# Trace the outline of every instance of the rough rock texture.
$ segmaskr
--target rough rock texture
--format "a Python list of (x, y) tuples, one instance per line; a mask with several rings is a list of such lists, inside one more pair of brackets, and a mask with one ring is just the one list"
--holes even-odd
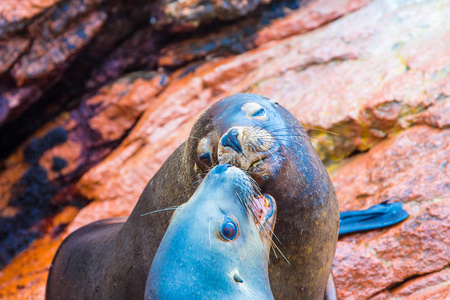
[(32, 19), (32, 18), (37, 16), (56, 3), (60, 2), (62, 0), (19, 0), (15, 1), (3, 1), (0, 5), (0, 9), (2, 13), (0, 20), (0, 37), (3, 37), (5, 34), (23, 29)]
[(406, 221), (391, 228), (365, 234), (356, 234), (339, 240), (333, 269), (340, 298), (366, 298), (407, 279), (411, 277), (438, 271), (450, 264), (450, 169), (448, 164), (450, 155), (450, 130), (439, 130), (424, 126), (415, 126), (380, 143), (366, 153), (355, 158), (337, 170), (332, 176), (341, 210), (358, 209), (365, 208), (385, 200), (400, 201), (411, 216)]
[[(255, 16), (225, 27), (219, 31), (206, 36), (202, 35), (198, 37), (171, 44), (161, 50), (162, 54), (157, 63), (162, 66), (178, 66), (194, 60), (219, 56), (242, 53), (268, 42), (289, 37), (289, 36), (301, 34), (316, 28), (337, 18), (344, 14), (359, 9), (372, 0), (358, 0), (336, 1), (318, 0), (316, 1), (310, 1), (297, 9), (282, 2), (277, 5), (273, 3), (272, 13), (263, 12), (261, 15)], [(268, 27), (264, 26), (270, 22), (274, 22)]]
[[(82, 193), (88, 197), (101, 200), (122, 199), (136, 199), (140, 192), (129, 193), (128, 187), (115, 183), (126, 180), (122, 173), (124, 169), (138, 167), (127, 163), (127, 157), (140, 156), (139, 149), (145, 149), (144, 162), (149, 166), (145, 173), (151, 175), (157, 170), (159, 165), (154, 158), (162, 145), (170, 144), (170, 153), (178, 145), (169, 143), (176, 137), (179, 143), (201, 111), (207, 106), (225, 96), (238, 92), (252, 91), (276, 99), (297, 116), (306, 128), (332, 130), (337, 136), (312, 129), (311, 136), (330, 141), (318, 143), (317, 148), (323, 159), (342, 159), (358, 149), (365, 150), (390, 132), (398, 130), (405, 126), (401, 119), (422, 110), (441, 99), (446, 102), (448, 91), (450, 55), (437, 56), (432, 52), (423, 54), (437, 60), (421, 66), (430, 69), (427, 80), (421, 75), (418, 81), (410, 79), (417, 73), (412, 67), (406, 67), (405, 59), (399, 59), (398, 49), (400, 41), (406, 45), (421, 45), (420, 41), (439, 36), (438, 43), (450, 33), (447, 21), (438, 9), (443, 5), (438, 2), (424, 3), (402, 7), (378, 1), (348, 16), (307, 34), (297, 36), (259, 48), (235, 57), (205, 63), (187, 73), (189, 68), (172, 75), (172, 84), (154, 101), (126, 140), (106, 161), (83, 176), (79, 184)], [(374, 26), (373, 30), (365, 29), (363, 39), (359, 27), (351, 24), (360, 22)], [(429, 12), (418, 21), (414, 14), (414, 8)], [(398, 116), (398, 120), (387, 114), (381, 113), (390, 106), (400, 107), (388, 113)], [(134, 191), (140, 181), (143, 187), (148, 178), (133, 179)], [(393, 84), (400, 82), (396, 95), (389, 95)], [(402, 13), (404, 26), (399, 26), (398, 14)], [(377, 30), (381, 21), (388, 30)], [(404, 51), (410, 53), (415, 52), (406, 46)], [(121, 166), (120, 174), (112, 165)], [(100, 178), (108, 183), (98, 185)], [(377, 15), (379, 10), (391, 12)], [(396, 40), (392, 35), (393, 30), (397, 31)], [(432, 30), (424, 24), (433, 24)], [(398, 81), (406, 77), (410, 80)], [(135, 150), (121, 151), (126, 148)], [(345, 33), (347, 41), (343, 42)]]
[(71, 29), (55, 39), (51, 40), (35, 40), (32, 45), (30, 51), (17, 62), (11, 70), (11, 74), (19, 87), (34, 81), (41, 81), (52, 73), (59, 69), (64, 69), (70, 58), (81, 49), (96, 35), (106, 19), (106, 14), (101, 12), (94, 12), (84, 19), (83, 19)]
[(171, 31), (176, 32), (190, 31), (198, 27), (203, 23), (214, 19), (225, 20), (232, 20), (246, 15), (257, 7), (261, 3), (268, 3), (272, 0), (250, 0), (246, 1), (234, 0), (216, 1), (218, 0), (191, 0), (187, 1), (175, 0), (159, 0), (155, 6), (156, 7), (152, 15), (151, 22), (155, 27), (160, 29), (168, 26)]
[[(0, 42), (0, 106), (0, 131), (10, 152), (28, 135), (70, 106), (77, 106), (88, 82), (90, 73), (102, 63), (106, 64), (105, 60), (111, 52), (137, 29), (147, 27), (149, 4), (143, 4), (138, 0), (127, 1), (117, 0), (62, 0), (56, 3), (52, 1), (34, 1), (29, 3), (43, 9), (37, 10), (24, 5), (22, 9), (28, 17), (21, 19), (8, 20), (11, 8), (13, 16), (18, 14), (10, 4), (0, 5), (0, 13), (7, 17), (0, 20), (0, 27), (9, 32)], [(102, 84), (112, 81), (129, 72), (139, 70), (146, 66), (152, 69), (156, 62), (156, 47), (161, 43), (154, 33), (138, 53), (119, 53), (114, 59), (124, 65), (114, 72), (110, 72), (104, 80), (88, 87), (95, 90)], [(128, 58), (130, 54), (132, 62), (125, 63)], [(14, 136), (10, 134), (12, 128), (15, 132)], [(147, 47), (150, 42), (154, 47)], [(24, 123), (28, 126), (18, 126)]]
[(45, 289), (45, 285), (51, 261), (59, 246), (65, 236), (61, 234), (64, 227), (73, 220), (78, 211), (76, 207), (68, 207), (47, 223), (44, 237), (34, 242), (28, 249), (17, 256), (13, 262), (0, 272), (0, 299), (44, 299)]
[[(342, 210), (363, 209), (386, 200), (401, 201), (411, 217), (391, 228), (346, 236), (339, 241), (333, 271), (341, 299), (445, 299), (449, 297), (450, 233), (450, 18), (450, 0), (419, 1), (361, 0), (317, 0), (299, 8), (282, 4), (282, 14), (277, 6), (261, 6), (274, 9), (275, 18), (262, 14), (219, 28), (201, 31), (193, 38), (178, 36), (162, 50), (158, 63), (170, 72), (182, 65), (189, 64), (167, 76), (138, 73), (117, 81), (83, 97), (82, 104), (48, 124), (4, 162), (0, 175), (0, 215), (14, 218), (24, 208), (11, 202), (11, 194), (34, 195), (25, 188), (27, 183), (45, 183), (39, 199), (23, 203), (39, 203), (47, 210), (46, 203), (66, 205), (75, 199), (92, 199), (91, 203), (80, 210), (72, 208), (68, 227), (34, 232), (46, 233), (12, 261), (0, 274), (0, 298), (14, 299), (43, 298), (44, 286), (51, 257), (64, 236), (84, 225), (98, 219), (129, 214), (145, 185), (173, 150), (186, 139), (193, 123), (200, 113), (217, 100), (236, 92), (253, 92), (275, 99), (296, 115), (308, 130), (324, 163), (328, 165)], [(120, 42), (112, 42), (114, 50), (86, 74), (81, 87), (95, 88), (127, 72), (155, 66), (158, 47), (151, 42), (156, 36), (152, 29), (144, 27)], [(9, 38), (0, 47), (2, 78), (1, 92), (9, 90), (15, 64), (27, 55), (34, 44), (26, 39), (16, 40)], [(168, 15), (154, 20), (174, 31), (191, 30), (199, 24), (179, 16), (180, 23), (164, 23)], [(119, 36), (125, 36), (134, 27), (117, 16), (115, 26), (108, 10), (103, 28), (127, 28)], [(169, 12), (175, 14), (198, 1), (170, 2), (158, 2), (178, 9)], [(53, 35), (55, 39), (70, 28), (62, 19), (60, 33)], [(39, 29), (44, 37), (57, 31)], [(88, 70), (72, 68), (80, 61), (76, 58), (68, 70)], [(31, 228), (45, 227), (42, 219)], [(86, 17), (97, 10), (85, 10), (82, 15)], [(4, 100), (0, 100), (0, 121), (2, 115)], [(101, 45), (103, 40), (95, 38), (92, 44)], [(183, 13), (194, 15), (198, 12), (185, 9)], [(96, 52), (86, 55), (103, 56)]]
[(3, 254), (0, 260), (0, 265), (4, 265), (15, 253), (18, 242), (26, 245), (30, 235), (23, 234), (23, 230), (31, 226), (41, 218), (54, 213), (58, 206), (65, 205), (75, 200), (69, 195), (74, 192), (71, 186), (84, 172), (107, 156), (135, 123), (141, 114), (150, 104), (152, 100), (163, 88), (168, 82), (166, 75), (153, 72), (132, 73), (132, 74), (102, 88), (93, 96), (83, 101), (79, 108), (69, 113), (63, 114), (53, 122), (48, 124), (6, 161), (6, 168), (0, 175), (0, 247), (4, 249)]
[(421, 276), (417, 278), (409, 280), (409, 281), (387, 292), (383, 292), (371, 299), (378, 300), (394, 298), (403, 299), (415, 299), (419, 300), (440, 299), (448, 299), (450, 296), (450, 269), (447, 267), (441, 271)]

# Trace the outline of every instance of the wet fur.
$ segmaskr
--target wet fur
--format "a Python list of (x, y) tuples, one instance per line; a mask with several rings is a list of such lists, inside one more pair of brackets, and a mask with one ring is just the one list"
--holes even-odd
[[(229, 126), (227, 122), (242, 126), (255, 126), (255, 124), (234, 114), (223, 124), (217, 124), (218, 117), (226, 113), (228, 108), (250, 101), (269, 103), (267, 99), (257, 95), (239, 93), (216, 104), (199, 117), (191, 132), (190, 138), (171, 155), (147, 185), (126, 222), (112, 225), (102, 224), (83, 228), (71, 234), (61, 246), (54, 259), (47, 284), (46, 299), (80, 299), (85, 298), (108, 299), (143, 299), (147, 275), (154, 256), (169, 223), (172, 212), (168, 211), (142, 216), (149, 212), (185, 203), (195, 191), (199, 177), (194, 167), (197, 162), (197, 146), (201, 138), (214, 131), (218, 139)], [(281, 247), (291, 265), (284, 260), (272, 257), (269, 266), (270, 280), (275, 297), (281, 299), (323, 299), (330, 272), (338, 235), (339, 215), (336, 197), (329, 177), (313, 148), (306, 132), (297, 120), (282, 107), (278, 106), (280, 117), (275, 121), (284, 125), (274, 124), (267, 128), (277, 139), (281, 146), (274, 159), (279, 163), (278, 170), (260, 184), (261, 188), (276, 199), (278, 206), (277, 226), (275, 233), (282, 243)], [(209, 170), (201, 170), (204, 175)], [(76, 253), (82, 251), (83, 255)]]

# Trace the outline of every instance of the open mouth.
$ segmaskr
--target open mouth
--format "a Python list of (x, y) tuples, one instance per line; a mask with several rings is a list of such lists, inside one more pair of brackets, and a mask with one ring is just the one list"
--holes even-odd
[(254, 198), (253, 203), (252, 211), (254, 216), (254, 220), (256, 225), (260, 230), (260, 234), (262, 238), (272, 237), (273, 231), (274, 222), (276, 214), (276, 204), (275, 199), (271, 196), (266, 194), (262, 194)]

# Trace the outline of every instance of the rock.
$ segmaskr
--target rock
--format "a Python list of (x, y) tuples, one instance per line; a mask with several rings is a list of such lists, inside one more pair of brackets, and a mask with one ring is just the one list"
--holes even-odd
[(109, 1), (107, 0), (64, 0), (52, 6), (36, 18), (31, 25), (29, 25), (27, 29), (31, 36), (41, 38), (45, 40), (49, 40), (60, 35), (64, 32), (67, 32), (69, 27), (75, 24), (77, 19), (83, 18), (95, 10), (100, 4)]
[(11, 72), (18, 86), (22, 86), (31, 82), (41, 81), (51, 75), (57, 77), (67, 68), (69, 60), (89, 42), (98, 32), (105, 21), (107, 14), (100, 12), (94, 12), (86, 18), (81, 20), (76, 26), (55, 39), (49, 40), (35, 40), (32, 45), (29, 53), (22, 57), (14, 66)]
[[(317, 0), (296, 9), (296, 1), (283, 1), (262, 6), (247, 19), (221, 26), (219, 30), (203, 28), (194, 38), (177, 35), (158, 62), (171, 72), (176, 66), (189, 64), (166, 77), (147, 72), (134, 74), (118, 81), (114, 78), (125, 72), (154, 67), (164, 33), (154, 33), (145, 22), (149, 4), (135, 8), (127, 2), (120, 7), (109, 1), (101, 2), (107, 17), (98, 34), (81, 51), (42, 98), (54, 98), (74, 108), (39, 129), (37, 134), (0, 165), (0, 216), (11, 221), (27, 208), (40, 209), (50, 216), (27, 214), (33, 222), (25, 226), (9, 223), (9, 229), (28, 228), (27, 243), (36, 237), (31, 247), (20, 254), (0, 274), (0, 298), (43, 298), (46, 271), (62, 238), (87, 223), (103, 218), (129, 215), (145, 185), (175, 148), (185, 140), (198, 115), (217, 100), (238, 92), (258, 93), (277, 100), (296, 115), (308, 130), (323, 161), (328, 165), (337, 192), (341, 210), (363, 209), (386, 200), (401, 201), (410, 215), (407, 220), (390, 228), (345, 236), (339, 242), (333, 269), (341, 299), (389, 298), (422, 299), (448, 296), (450, 171), (448, 164), (450, 138), (449, 129), (450, 61), (449, 0), (422, 1), (354, 0), (327, 1)], [(34, 40), (30, 42), (31, 47), (45, 36), (57, 39), (68, 32), (77, 21), (99, 11), (93, 1), (87, 1), (78, 18), (64, 13), (61, 20), (52, 18), (60, 7), (51, 5), (30, 17), (22, 26)], [(19, 69), (18, 61), (32, 52), (23, 40), (20, 48), (12, 42), (14, 29), (0, 48), (0, 55), (7, 58), (3, 64), (2, 93), (17, 88), (9, 70)], [(173, 8), (166, 16), (158, 15), (154, 21), (175, 31), (191, 30), (199, 24), (188, 18), (200, 11), (182, 9), (193, 3), (160, 1), (157, 5)], [(70, 224), (48, 232), (46, 225), (61, 208), (77, 204), (82, 207), (87, 199), (94, 200), (79, 211), (74, 209)], [(187, 17), (174, 23), (166, 17), (182, 12)], [(25, 89), (41, 79), (29, 77), (19, 89)], [(204, 15), (197, 22), (207, 24), (209, 16)], [(262, 1), (253, 1), (243, 11)], [(0, 114), (6, 105), (0, 100)], [(77, 0), (65, 1), (76, 7)], [(97, 86), (110, 83), (97, 91)], [(218, 7), (209, 7), (215, 14)], [(41, 78), (51, 78), (51, 72)], [(58, 21), (46, 23), (47, 18)]]
[(160, 43), (160, 36), (157, 35), (151, 27), (147, 27), (138, 31), (125, 41), (118, 47), (97, 67), (93, 70), (89, 80), (86, 85), (90, 89), (100, 86), (116, 78), (118, 78), (125, 73), (142, 69), (153, 69), (156, 65), (158, 49), (157, 48)]
[(287, 15), (287, 17), (275, 20), (271, 26), (265, 27), (258, 31), (258, 32), (254, 38), (254, 42), (257, 47), (273, 40), (278, 40), (292, 36), (302, 34), (317, 28), (346, 14), (357, 10), (368, 4), (372, 0), (344, 0), (336, 1), (319, 0), (308, 2), (305, 6)]
[(415, 299), (419, 300), (440, 299), (447, 299), (450, 295), (450, 270), (448, 267), (441, 270), (441, 271), (425, 275), (412, 279), (401, 285), (393, 289), (389, 292), (385, 292), (371, 299), (378, 300), (393, 298), (398, 299)]
[(282, 6), (284, 3), (279, 3), (280, 7), (276, 7), (277, 10), (282, 10), (284, 18), (274, 20), (272, 24), (268, 27), (264, 26), (274, 18), (280, 18), (279, 13), (273, 16), (263, 12), (259, 16), (247, 18), (239, 23), (230, 25), (223, 28), (206, 36), (202, 35), (196, 38), (191, 38), (180, 42), (172, 43), (161, 50), (162, 54), (158, 61), (159, 66), (179, 66), (187, 63), (193, 60), (197, 60), (206, 57), (222, 56), (225, 54), (239, 54), (271, 41), (278, 40), (291, 36), (302, 34), (308, 31), (312, 30), (345, 14), (358, 9), (367, 4), (370, 0), (359, 1), (361, 0), (335, 1), (332, 4), (325, 0), (312, 1), (295, 10), (292, 10)]
[[(448, 221), (450, 217), (449, 198), (441, 198), (436, 200), (434, 199), (418, 204), (413, 203), (403, 206), (411, 216), (402, 223), (389, 229), (385, 229), (375, 234), (349, 236), (338, 242), (334, 263), (333, 270), (340, 299), (366, 299), (391, 286), (414, 276), (437, 272), (449, 264), (450, 230)], [(446, 282), (443, 279), (440, 283)]]
[(231, 1), (185, 1), (170, 0), (166, 1), (157, 1), (154, 11), (152, 15), (151, 22), (155, 28), (160, 29), (167, 27), (173, 32), (190, 31), (200, 26), (200, 24), (216, 19), (223, 20), (230, 20), (247, 15), (250, 12), (257, 8), (260, 3), (269, 3), (270, 0)]
[(450, 127), (450, 99), (447, 97), (442, 97), (441, 101), (438, 102), (422, 113), (415, 115), (411, 116), (408, 121), (412, 123), (419, 124), (426, 124), (433, 127), (441, 129), (448, 128)]
[(15, 119), (42, 96), (43, 92), (43, 88), (36, 84), (30, 84), (30, 85), (17, 88), (8, 88), (0, 85), (0, 126)]
[(73, 217), (77, 214), (78, 209), (74, 207), (67, 207), (47, 224), (46, 232), (44, 237), (33, 242), (30, 247), (18, 255), (7, 267), (0, 271), (0, 299), (44, 299), (46, 282), (51, 261), (64, 237), (61, 233), (65, 226), (73, 220)]
[[(0, 73), (3, 73), (0, 102), (0, 133), (3, 137), (6, 145), (3, 155), (7, 155), (38, 127), (40, 127), (63, 111), (78, 105), (82, 96), (86, 91), (86, 85), (89, 79), (88, 74), (98, 65), (121, 43), (148, 19), (147, 4), (137, 7), (134, 2), (95, 0), (64, 0), (49, 7), (29, 20), (29, 25), (21, 31), (12, 33), (1, 43), (0, 56), (6, 58), (0, 68)], [(135, 49), (132, 55), (134, 63), (130, 61), (129, 53), (117, 52), (114, 61), (128, 67), (122, 67), (109, 74), (108, 80), (88, 87), (90, 93), (101, 85), (119, 78), (128, 72), (138, 70), (135, 68), (153, 66), (156, 61), (155, 53), (159, 43), (155, 36), (151, 41), (144, 43), (146, 52)], [(11, 100), (9, 94), (26, 94), (28, 89), (36, 87), (40, 90), (30, 97), (15, 97)], [(25, 39), (31, 45), (26, 45)], [(12, 128), (15, 134), (10, 134)], [(139, 50), (144, 50), (142, 45)], [(19, 91), (23, 87), (25, 91)]]
[(393, 285), (412, 277), (438, 271), (450, 264), (450, 180), (450, 169), (447, 164), (450, 153), (450, 131), (433, 129), (426, 126), (415, 126), (378, 144), (367, 153), (351, 159), (332, 174), (332, 180), (335, 187), (341, 210), (363, 209), (386, 200), (403, 202), (410, 216), (407, 220), (391, 228), (363, 234), (356, 234), (343, 238), (338, 244), (333, 269), (339, 294), (342, 299), (368, 298)]
[(427, 126), (415, 126), (389, 139), (381, 142), (373, 148), (366, 154), (353, 159), (340, 168), (338, 172), (332, 174), (332, 178), (340, 205), (340, 210), (362, 209), (387, 200), (406, 203), (414, 201), (419, 202), (450, 195), (450, 170), (448, 166), (448, 158), (450, 154), (450, 131), (433, 129)]
[(11, 67), (22, 54), (26, 51), (30, 44), (30, 40), (23, 38), (17, 37), (4, 41), (0, 41), (0, 76), (11, 68)]
[(62, 0), (18, 0), (16, 1), (7, 1), (3, 2), (1, 7), (2, 15), (0, 19), (0, 37), (4, 37), (6, 34), (17, 31), (21, 30), (31, 22), (33, 18), (37, 16), (56, 3), (60, 2)]
[[(0, 173), (0, 224), (0, 244), (4, 246), (7, 241), (10, 245), (12, 240), (21, 240), (22, 231), (42, 218), (51, 214), (55, 207), (68, 205), (72, 199), (69, 195), (75, 192), (69, 186), (76, 180), (88, 169), (103, 159), (117, 145), (157, 94), (161, 91), (167, 82), (165, 74), (147, 73), (135, 73), (101, 89), (96, 95), (85, 100), (80, 107), (69, 114), (62, 115), (55, 121), (46, 126), (14, 155), (7, 160), (6, 169)], [(27, 238), (23, 243), (27, 245)]]

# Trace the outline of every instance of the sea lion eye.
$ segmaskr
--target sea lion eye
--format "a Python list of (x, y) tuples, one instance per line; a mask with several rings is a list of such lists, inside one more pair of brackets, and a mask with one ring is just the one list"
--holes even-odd
[(241, 109), (245, 111), (248, 118), (264, 119), (268, 118), (266, 116), (266, 111), (264, 108), (264, 107), (257, 103), (253, 102), (249, 102), (249, 103), (244, 104)]
[(202, 153), (199, 155), (199, 159), (205, 166), (210, 167), (212, 166), (212, 162), (210, 153)]
[(262, 108), (260, 109), (254, 113), (253, 112), (252, 117), (264, 117), (266, 113), (264, 109), (265, 108)]
[(236, 238), (238, 229), (236, 224), (234, 221), (234, 220), (229, 219), (222, 225), (221, 234), (222, 237), (226, 240), (232, 240)]

